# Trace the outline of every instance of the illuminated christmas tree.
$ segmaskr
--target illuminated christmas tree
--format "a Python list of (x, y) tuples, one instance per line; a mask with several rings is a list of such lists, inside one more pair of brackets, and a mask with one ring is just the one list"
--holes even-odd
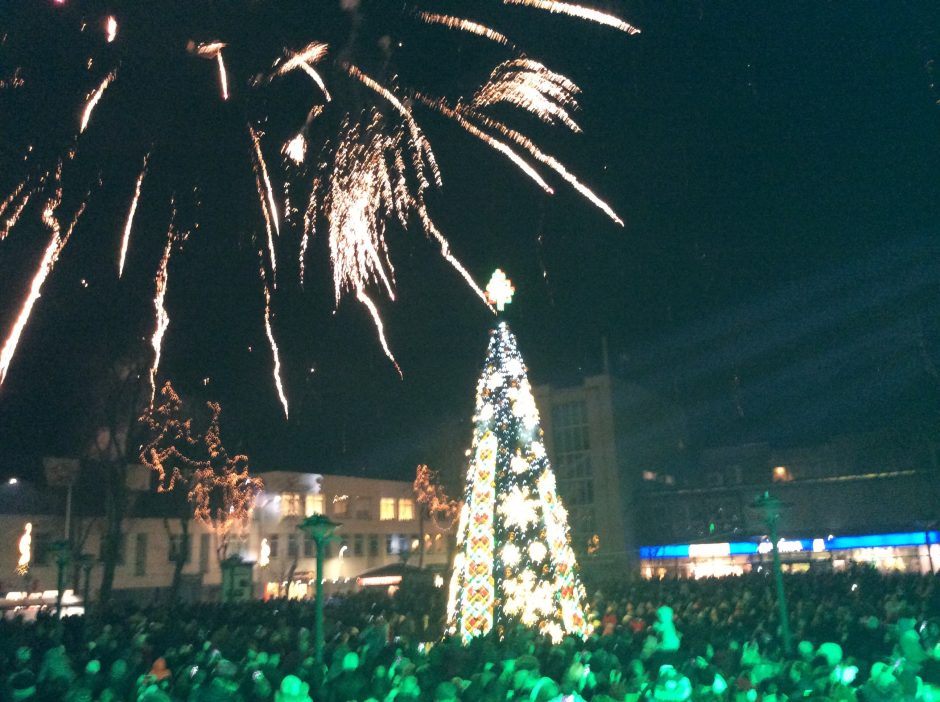
[[(556, 491), (555, 477), (545, 453), (540, 420), (521, 354), (505, 320), (492, 331), (483, 372), (477, 385), (475, 423), (465, 495), (458, 528), (458, 546), (448, 600), (449, 630), (466, 641), (494, 630), (499, 634), (515, 622), (536, 629), (557, 641), (567, 634), (586, 635), (589, 629), (585, 614), (586, 595), (570, 543), (567, 514)], [(497, 270), (486, 291), (490, 299), (501, 311), (514, 291), (505, 276)]]

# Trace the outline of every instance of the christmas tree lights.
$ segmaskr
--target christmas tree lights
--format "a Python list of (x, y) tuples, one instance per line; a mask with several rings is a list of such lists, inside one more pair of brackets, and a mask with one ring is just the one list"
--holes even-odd
[[(474, 419), (475, 425), (463, 507), (458, 527), (458, 549), (449, 591), (448, 614), (450, 631), (465, 642), (495, 630), (500, 635), (515, 622), (537, 630), (558, 642), (566, 635), (584, 636), (590, 631), (585, 614), (586, 597), (570, 541), (566, 512), (556, 490), (555, 479), (542, 443), (539, 415), (516, 340), (504, 321), (492, 332), (483, 372), (478, 383)], [(507, 281), (499, 283), (501, 291), (511, 290)]]

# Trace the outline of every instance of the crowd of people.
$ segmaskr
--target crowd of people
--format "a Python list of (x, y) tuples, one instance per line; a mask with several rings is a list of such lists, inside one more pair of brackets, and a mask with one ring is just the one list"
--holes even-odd
[(12, 616), (0, 621), (0, 700), (14, 702), (310, 702), (688, 702), (783, 702), (797, 698), (821, 702), (932, 702), (940, 684), (940, 585), (937, 577), (856, 570), (840, 573), (789, 575), (786, 580), (792, 638), (789, 647), (782, 634), (773, 581), (764, 574), (709, 580), (632, 581), (601, 587), (590, 596), (594, 631), (587, 639), (572, 638), (556, 643), (514, 625), (467, 645), (434, 635), (434, 625), (418, 612), (404, 612), (400, 601), (357, 595), (329, 608), (325, 664), (316, 665), (312, 603), (290, 601), (113, 608), (84, 617), (58, 619), (45, 614), (30, 622)]

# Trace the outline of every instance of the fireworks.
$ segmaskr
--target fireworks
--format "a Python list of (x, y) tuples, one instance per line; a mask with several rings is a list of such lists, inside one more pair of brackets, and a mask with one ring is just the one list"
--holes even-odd
[(110, 73), (105, 77), (96, 90), (91, 93), (87, 98), (85, 107), (83, 111), (79, 131), (84, 132), (88, 125), (95, 108), (100, 101), (104, 93), (116, 76), (116, 71)]
[(554, 13), (563, 14), (613, 28), (631, 34), (638, 34), (641, 30), (610, 14), (579, 5), (551, 0), (503, 0), (504, 4), (511, 5), (522, 5)]
[(61, 162), (57, 174), (59, 186), (52, 197), (48, 200), (42, 213), (42, 221), (52, 234), (30, 286), (26, 299), (0, 352), (0, 385), (2, 385), (6, 377), (22, 333), (26, 326), (36, 302), (40, 297), (43, 285), (55, 266), (61, 253), (85, 210), (86, 203), (82, 202), (64, 233), (56, 212), (62, 202), (61, 175)]
[[(51, 237), (0, 354), (0, 384), (5, 378), (18, 342), (43, 288), (85, 205), (66, 228), (57, 217), (63, 190), (61, 162), (53, 180), (49, 167), (67, 142), (65, 161), (80, 151), (85, 162), (78, 174), (110, 167), (103, 157), (126, 162), (110, 139), (104, 154), (101, 139), (86, 135), (93, 115), (103, 135), (116, 124), (130, 124), (150, 143), (131, 188), (116, 258), (118, 277), (123, 277), (131, 240), (147, 235), (138, 207), (145, 180), (149, 197), (173, 202), (173, 217), (153, 279), (155, 323), (150, 341), (154, 358), (148, 379), (153, 397), (170, 316), (166, 303), (170, 259), (185, 229), (196, 230), (201, 187), (194, 174), (207, 159), (204, 150), (186, 148), (206, 131), (220, 139), (210, 147), (221, 151), (241, 148), (222, 140), (225, 115), (237, 115), (239, 128), (249, 133), (245, 174), (254, 179), (258, 213), (248, 227), (254, 249), (257, 234), (265, 237), (266, 254), (259, 270), (264, 296), (263, 326), (272, 351), (274, 386), (287, 417), (288, 405), (272, 323), (279, 290), (278, 262), (303, 285), (307, 258), (317, 231), (324, 232), (332, 266), (334, 305), (348, 295), (366, 308), (375, 327), (380, 346), (400, 374), (380, 316), (381, 294), (393, 302), (396, 297), (391, 238), (416, 222), (441, 255), (487, 306), (487, 298), (434, 220), (428, 199), (444, 183), (435, 153), (416, 112), (429, 108), (503, 156), (544, 193), (553, 194), (560, 179), (619, 224), (623, 223), (610, 205), (512, 123), (512, 114), (527, 113), (546, 125), (580, 133), (576, 117), (580, 88), (569, 78), (523, 51), (501, 28), (475, 19), (417, 9), (404, 12), (390, 4), (314, 4), (289, 0), (275, 9), (259, 4), (253, 16), (272, 22), (292, 22), (308, 13), (317, 21), (291, 28), (293, 46), (264, 44), (275, 32), (232, 29), (246, 24), (234, 8), (204, 13), (195, 8), (167, 18), (158, 7), (117, 3), (109, 15), (81, 20), (96, 23), (98, 44), (117, 48), (73, 56), (90, 76), (79, 111), (79, 128), (50, 145), (39, 127), (23, 145), (41, 144), (50, 161), (29, 163), (27, 172), (17, 174), (0, 206), (0, 241), (35, 209)], [(483, 39), (507, 55), (479, 75), (489, 77), (464, 97), (428, 95), (408, 88), (408, 77), (394, 75), (400, 20), (421, 34), (446, 29)], [(547, 0), (503, 0), (503, 4), (563, 15), (631, 34), (639, 30), (614, 15), (581, 5)], [(218, 75), (204, 79), (179, 67), (190, 59), (213, 61)], [(32, 94), (34, 68), (14, 71), (15, 84), (5, 78), (0, 87), (22, 87), (22, 94)], [(157, 106), (166, 102), (194, 112), (181, 123), (169, 123)], [(303, 28), (347, 27), (340, 36), (296, 37)], [(272, 139), (280, 146), (282, 173), (264, 154)], [(159, 25), (180, 35), (172, 40), (140, 28)], [(380, 54), (362, 44), (365, 35), (379, 37)], [(43, 86), (41, 99), (70, 93)], [(153, 85), (155, 93), (142, 103), (140, 93)], [(298, 246), (288, 258), (281, 258), (283, 246)], [(193, 186), (195, 209), (183, 195)], [(166, 83), (154, 84), (154, 77), (166, 75)], [(165, 153), (181, 156), (178, 166)], [(307, 205), (297, 208), (298, 191)], [(209, 94), (213, 100), (199, 101), (198, 94)], [(109, 185), (117, 178), (97, 177)]]
[(156, 390), (156, 377), (161, 358), (163, 338), (170, 322), (169, 316), (165, 306), (165, 300), (168, 281), (169, 263), (176, 237), (172, 221), (167, 236), (167, 240), (155, 280), (156, 288), (154, 299), (155, 319), (155, 329), (151, 339), (154, 355), (149, 374), (151, 390), (149, 405), (152, 409)]
[(134, 193), (129, 210), (124, 230), (119, 258), (118, 275), (122, 278), (125, 261), (130, 239), (133, 222), (140, 196), (143, 182), (147, 169), (149, 154), (144, 159), (142, 168), (137, 180)]
[(429, 24), (438, 24), (450, 28), (476, 35), (506, 46), (514, 47), (513, 43), (503, 34), (491, 28), (477, 22), (452, 16), (418, 11), (417, 16), (423, 21)]

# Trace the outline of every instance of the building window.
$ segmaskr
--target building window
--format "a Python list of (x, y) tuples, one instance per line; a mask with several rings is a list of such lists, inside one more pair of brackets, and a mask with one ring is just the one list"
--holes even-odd
[(369, 556), (379, 556), (379, 540), (378, 535), (374, 534), (369, 534), (368, 544)]
[(353, 555), (358, 556), (364, 556), (364, 534), (355, 534), (353, 541)]
[(402, 498), (398, 500), (398, 517), (399, 521), (411, 521), (415, 519), (414, 510), (414, 500), (410, 498)]
[(393, 498), (380, 498), (380, 520), (385, 521), (394, 520), (396, 516), (396, 500)]
[(287, 556), (291, 559), (295, 559), (299, 557), (299, 545), (298, 534), (292, 533), (288, 535), (287, 546)]
[(139, 577), (146, 575), (146, 570), (147, 546), (148, 537), (147, 533), (137, 533), (135, 543), (135, 562), (134, 575)]
[(399, 553), (399, 540), (397, 534), (386, 534), (386, 555), (394, 555)]
[(305, 516), (322, 515), (325, 513), (324, 506), (324, 496), (321, 494), (309, 494), (305, 496)]
[(355, 518), (362, 520), (372, 520), (372, 500), (367, 497), (357, 497), (355, 500)]
[(348, 514), (349, 504), (349, 499), (348, 495), (338, 495), (333, 497), (333, 514), (339, 516), (344, 516)]
[[(593, 471), (591, 461), (587, 405), (583, 400), (556, 405), (552, 411), (552, 424), (555, 454), (554, 458), (558, 480), (558, 489), (566, 505), (592, 504), (594, 499), (593, 482)], [(644, 472), (644, 479), (649, 479)], [(656, 477), (653, 473), (652, 480)]]
[(273, 559), (278, 558), (279, 552), (279, 534), (273, 534), (268, 536), (268, 543), (270, 550), (269, 557)]
[(315, 541), (305, 536), (304, 535), (303, 544), (303, 554), (305, 558), (315, 557)]
[(295, 517), (300, 517), (302, 513), (302, 506), (301, 495), (298, 493), (282, 493), (280, 503), (282, 518)]
[(189, 535), (170, 535), (169, 540), (168, 561), (174, 563), (182, 560), (183, 563), (189, 563), (191, 554)]
[(200, 535), (199, 573), (205, 574), (209, 572), (210, 549), (210, 534), (206, 533)]

